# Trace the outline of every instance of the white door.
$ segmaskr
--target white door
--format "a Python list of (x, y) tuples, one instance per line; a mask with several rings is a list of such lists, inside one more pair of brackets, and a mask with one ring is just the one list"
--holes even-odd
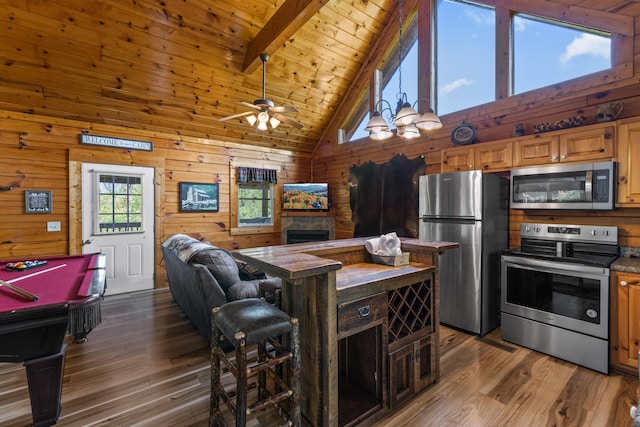
[(82, 164), (82, 219), (83, 253), (104, 252), (107, 259), (107, 284), (106, 295), (117, 294), (154, 288), (154, 168), (86, 163)]

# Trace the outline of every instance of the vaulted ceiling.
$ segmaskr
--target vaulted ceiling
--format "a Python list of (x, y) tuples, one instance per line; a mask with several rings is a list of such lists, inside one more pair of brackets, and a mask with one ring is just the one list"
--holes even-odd
[[(344, 99), (381, 35), (398, 29), (391, 17), (398, 0), (106, 0), (99, 2), (80, 0), (0, 0), (0, 109), (124, 126), (311, 153), (340, 104), (351, 100)], [(246, 125), (242, 117), (221, 123), (220, 118), (246, 111), (237, 101), (251, 102), (262, 97), (262, 70), (258, 54), (269, 53), (266, 80), (266, 96), (278, 105), (292, 105), (300, 111), (292, 116), (304, 125), (303, 129), (282, 125), (273, 131), (259, 132)], [(597, 10), (636, 17), (640, 9), (638, 1), (609, 0), (482, 0), (488, 4), (523, 4), (535, 1), (567, 12)]]

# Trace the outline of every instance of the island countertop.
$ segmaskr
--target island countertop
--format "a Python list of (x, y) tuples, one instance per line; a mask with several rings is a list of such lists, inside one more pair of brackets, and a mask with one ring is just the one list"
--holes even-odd
[[(365, 241), (373, 237), (364, 237), (315, 242), (241, 249), (233, 252), (234, 256), (272, 274), (288, 279), (296, 279), (315, 275), (330, 271), (342, 269), (342, 258), (352, 251), (364, 249)], [(401, 238), (401, 245), (403, 252), (421, 252), (438, 253), (459, 247), (458, 243), (452, 242), (432, 241), (409, 238)]]

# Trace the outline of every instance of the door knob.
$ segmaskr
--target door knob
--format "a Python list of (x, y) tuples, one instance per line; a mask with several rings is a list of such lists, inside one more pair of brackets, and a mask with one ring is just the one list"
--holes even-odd
[(85, 245), (91, 244), (93, 241), (93, 239), (88, 239), (82, 242), (83, 247)]

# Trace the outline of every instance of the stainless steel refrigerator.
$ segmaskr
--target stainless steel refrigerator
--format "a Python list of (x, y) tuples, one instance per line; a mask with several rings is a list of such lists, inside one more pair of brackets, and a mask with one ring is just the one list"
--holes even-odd
[(508, 179), (478, 171), (468, 171), (420, 176), (419, 207), (420, 211), (419, 238), (429, 240), (458, 242), (461, 246), (440, 256), (440, 319), (441, 323), (476, 334), (483, 335), (497, 327), (500, 322), (500, 270), (501, 252), (508, 247)]

